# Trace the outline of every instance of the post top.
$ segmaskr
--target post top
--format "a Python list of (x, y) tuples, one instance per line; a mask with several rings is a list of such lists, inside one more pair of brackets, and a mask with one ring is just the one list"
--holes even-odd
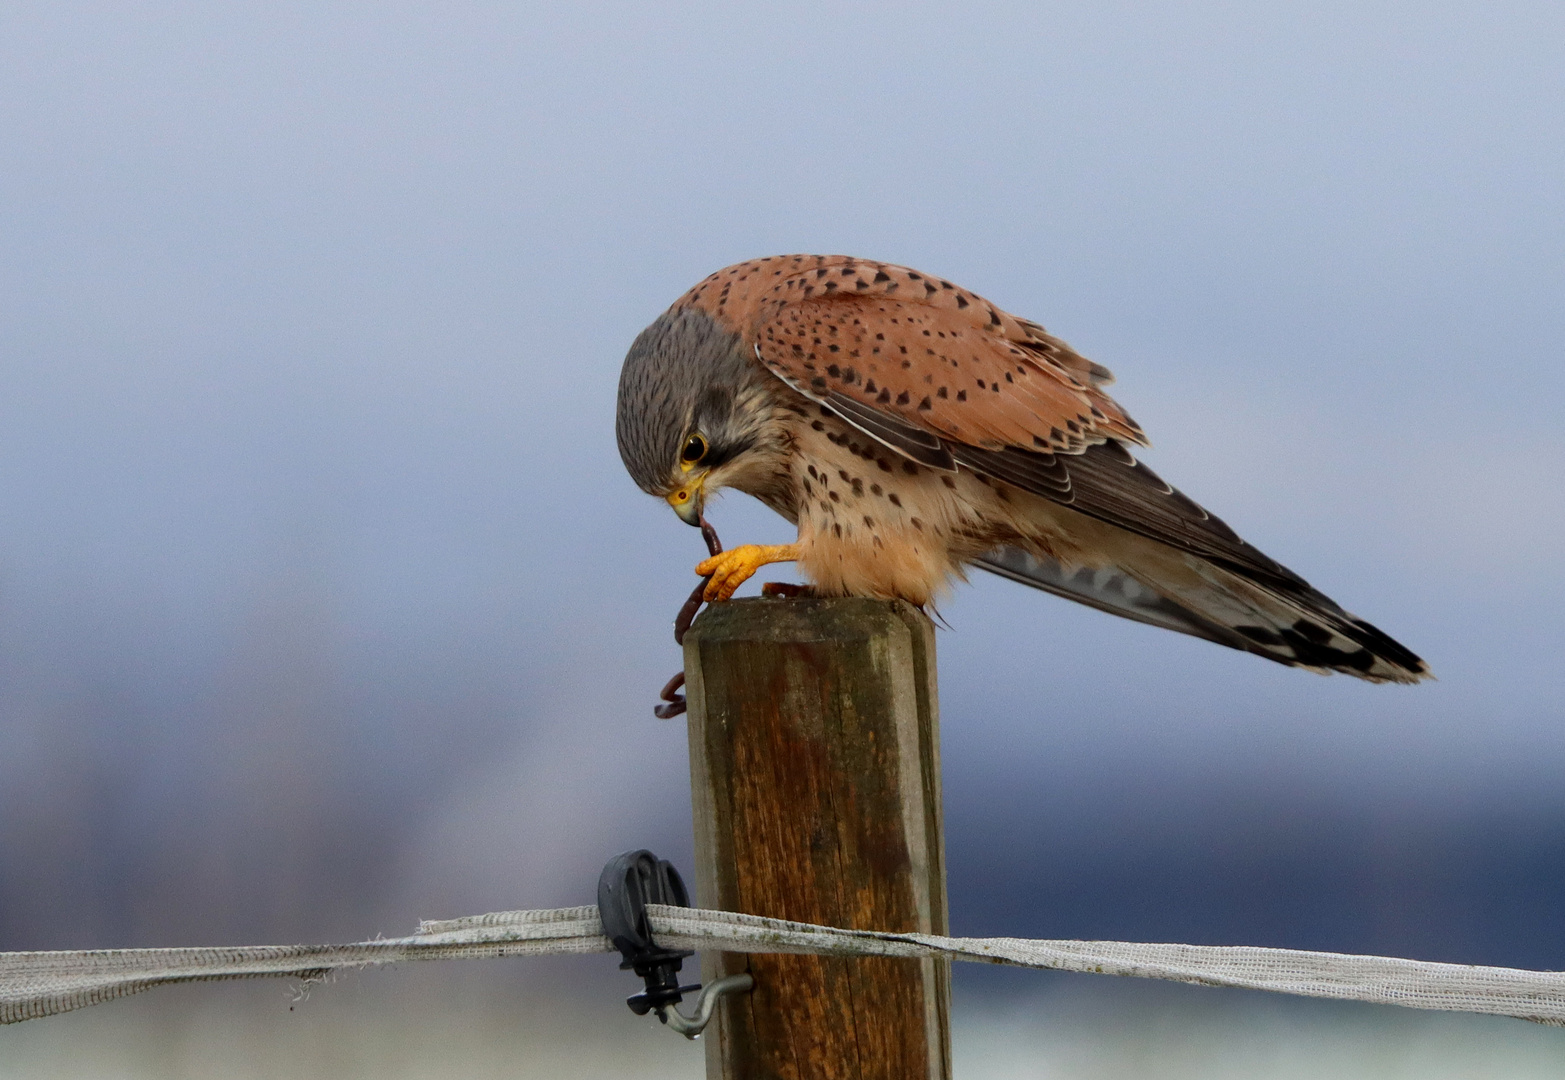
[(762, 597), (732, 600), (708, 606), (693, 623), (687, 639), (706, 640), (800, 641), (861, 640), (905, 628), (917, 638), (933, 634), (933, 625), (922, 611), (906, 601), (853, 597), (827, 598), (788, 598)]

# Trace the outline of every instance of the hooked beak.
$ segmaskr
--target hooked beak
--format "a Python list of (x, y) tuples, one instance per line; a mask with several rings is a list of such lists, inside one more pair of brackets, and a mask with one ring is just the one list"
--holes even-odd
[(666, 500), (683, 522), (692, 526), (700, 527), (703, 498), (703, 478), (697, 477), (690, 479), (666, 496)]

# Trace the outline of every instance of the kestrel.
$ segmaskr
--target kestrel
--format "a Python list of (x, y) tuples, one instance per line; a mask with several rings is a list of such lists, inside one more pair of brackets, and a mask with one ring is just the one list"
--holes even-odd
[(1193, 635), (1287, 665), (1381, 682), (1415, 682), (1430, 676), (1422, 659), (1239, 538), (1229, 527), (1139, 463), (1129, 447), (1148, 445), (1141, 429), (1104, 390), (1112, 376), (1033, 322), (1010, 314), (968, 290), (904, 267), (848, 257), (795, 255), (763, 258), (722, 269), (695, 286), (637, 337), (626, 358), (619, 386), (616, 429), (620, 454), (638, 487), (667, 500), (684, 522), (699, 525), (704, 501), (722, 487), (746, 491), (798, 526), (796, 544), (735, 547), (699, 564), (709, 601), (722, 601), (764, 564), (794, 560), (818, 595), (900, 598), (924, 607), (969, 564), (1116, 615)]

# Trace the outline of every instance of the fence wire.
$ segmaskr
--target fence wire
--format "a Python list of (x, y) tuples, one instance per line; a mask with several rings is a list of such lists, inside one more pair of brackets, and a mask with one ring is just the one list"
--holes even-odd
[[(1440, 1010), (1507, 1016), (1546, 1024), (1565, 1025), (1565, 973), (1270, 948), (1003, 938), (964, 938), (842, 929), (727, 912), (649, 905), (649, 920), (660, 944), (675, 948), (743, 953), (803, 953), (838, 956), (931, 957), (1249, 989)], [(332, 946), (268, 946), (0, 953), (0, 1023), (13, 1023), (68, 1011), (171, 983), (266, 977), (318, 979), (333, 971), (414, 961), (615, 951), (603, 934), (596, 906), (496, 913), (455, 920), (424, 922), (412, 936)]]

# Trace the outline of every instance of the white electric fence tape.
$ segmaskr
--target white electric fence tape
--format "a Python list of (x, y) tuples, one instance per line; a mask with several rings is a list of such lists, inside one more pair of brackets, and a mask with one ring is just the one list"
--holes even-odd
[[(1565, 1025), (1565, 972), (1547, 972), (1266, 948), (1000, 938), (953, 938), (930, 935), (847, 930), (726, 912), (648, 905), (649, 921), (659, 943), (667, 947), (745, 953), (803, 953), (844, 956), (936, 957), (1070, 971), (1149, 978), (1432, 1009), (1502, 1015), (1548, 1024)], [(12, 1023), (63, 1012), (174, 982), (277, 976), (317, 979), (332, 971), (406, 961), (615, 951), (603, 934), (596, 907), (495, 913), (450, 921), (424, 922), (415, 936), (337, 946), (274, 946), (0, 953), (0, 1023)]]

